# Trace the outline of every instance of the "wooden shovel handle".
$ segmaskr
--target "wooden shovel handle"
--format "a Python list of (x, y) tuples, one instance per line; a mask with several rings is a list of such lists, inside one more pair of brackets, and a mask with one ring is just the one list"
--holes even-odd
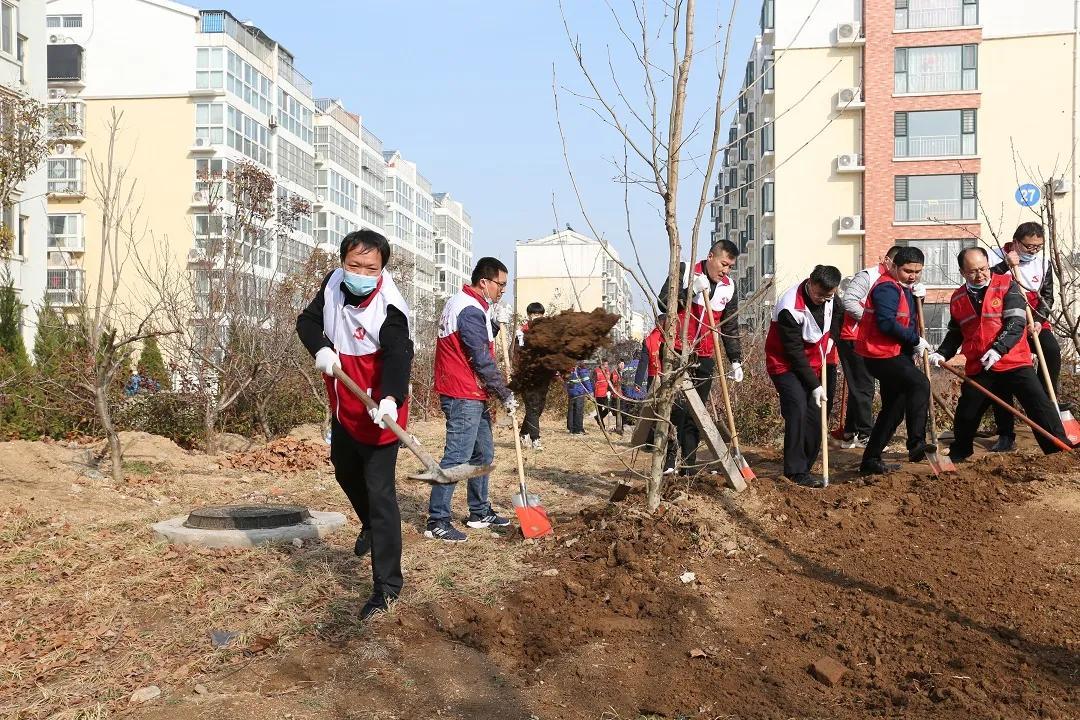
[[(1037, 335), (1032, 335), (1032, 342), (1039, 360), (1040, 370), (1048, 395), (1056, 411), (1060, 411), (1055, 391), (1041, 343)], [(1034, 317), (1030, 304), (1025, 296), (1025, 306), (1028, 329), (1035, 325)], [(1017, 266), (1010, 266), (1013, 278), (1023, 291), (1027, 290), (1022, 281)]]

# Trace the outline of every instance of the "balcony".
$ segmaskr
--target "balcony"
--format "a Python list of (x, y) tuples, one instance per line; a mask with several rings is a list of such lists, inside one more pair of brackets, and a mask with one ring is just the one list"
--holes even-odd
[(974, 221), (976, 217), (976, 203), (974, 199), (955, 199), (912, 200), (895, 202), (894, 222), (922, 223), (944, 221), (969, 220)]
[(81, 178), (78, 179), (64, 179), (54, 180), (50, 179), (48, 183), (48, 195), (54, 199), (80, 199), (86, 196), (84, 183)]
[(298, 90), (303, 94), (310, 99), (313, 98), (313, 82), (297, 70), (284, 56), (280, 56), (280, 60), (278, 66), (278, 72), (279, 76)]
[(47, 77), (49, 85), (68, 85), (83, 86), (83, 50), (82, 46), (72, 43), (47, 45)]
[[(948, 157), (970, 155), (974, 155), (974, 135), (966, 136), (956, 134), (954, 135), (945, 135), (914, 137), (897, 137), (894, 141), (894, 157), (908, 159), (934, 157)], [(969, 136), (971, 141), (966, 141)]]
[(52, 307), (72, 307), (80, 304), (84, 285), (84, 270), (75, 268), (48, 268), (47, 273), (47, 278), (45, 294), (46, 300)]
[(58, 102), (50, 102), (49, 106), (48, 127), (48, 135), (51, 140), (60, 143), (81, 143), (85, 141), (84, 129), (85, 125), (85, 103), (80, 100), (66, 100)]

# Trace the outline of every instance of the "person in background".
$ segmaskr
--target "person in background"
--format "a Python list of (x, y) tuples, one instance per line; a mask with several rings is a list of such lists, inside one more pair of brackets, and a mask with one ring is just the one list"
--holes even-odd
[(612, 378), (611, 372), (607, 360), (602, 360), (594, 370), (593, 376), (594, 396), (596, 407), (593, 418), (603, 429), (605, 417), (611, 413), (610, 397)]
[[(491, 414), (486, 406), (491, 394), (497, 396), (507, 412), (513, 414), (518, 406), (513, 394), (506, 386), (505, 377), (496, 364), (495, 339), (501, 327), (493, 312), (507, 285), (507, 267), (495, 257), (482, 257), (472, 271), (471, 282), (446, 301), (440, 323), (434, 362), (434, 389), (439, 394), (442, 410), (446, 419), (446, 442), (440, 466), (446, 468), (468, 463), (480, 466), (490, 465), (495, 458)], [(425, 537), (446, 542), (464, 542), (468, 537), (451, 523), (451, 503), (455, 484), (433, 485), (430, 496)], [(489, 475), (469, 478), (467, 495), (469, 514), (466, 525), (473, 529), (508, 526), (510, 521), (494, 512), (489, 499)]]
[(906, 417), (908, 455), (910, 462), (919, 462), (937, 448), (925, 442), (930, 396), (929, 380), (916, 363), (919, 354), (929, 350), (930, 344), (918, 334), (916, 321), (916, 298), (926, 294), (919, 281), (924, 263), (923, 251), (914, 247), (902, 247), (895, 255), (888, 272), (878, 278), (866, 300), (864, 315), (859, 325), (856, 352), (864, 359), (869, 372), (880, 383), (882, 402), (881, 409), (869, 436), (859, 471), (863, 475), (883, 474), (899, 469), (901, 465), (883, 462), (882, 453), (902, 420)]
[[(946, 337), (929, 359), (934, 366), (939, 366), (960, 351), (966, 359), (965, 374), (999, 397), (1017, 397), (1030, 419), (1068, 445), (1058, 411), (1051, 402), (1034, 369), (1030, 348), (1024, 339), (1027, 329), (1026, 294), (1010, 275), (992, 274), (986, 251), (979, 246), (960, 251), (957, 261), (966, 283), (954, 292), (950, 301), (951, 316)], [(955, 415), (954, 434), (949, 456), (955, 462), (961, 462), (973, 455), (973, 441), (981, 419), (991, 402), (989, 398), (968, 384), (963, 384)], [(1037, 432), (1034, 437), (1046, 455), (1059, 451), (1059, 447)]]
[(662, 314), (657, 317), (656, 327), (644, 338), (638, 360), (634, 383), (648, 392), (655, 377), (659, 375), (661, 367), (662, 328), (667, 316)]
[(848, 391), (845, 413), (843, 448), (865, 448), (873, 422), (873, 400), (875, 392), (875, 380), (866, 367), (865, 359), (855, 351), (859, 324), (863, 316), (865, 302), (872, 288), (880, 277), (890, 271), (892, 261), (901, 246), (892, 246), (876, 265), (861, 270), (852, 277), (843, 292), (841, 298), (843, 306), (842, 321), (837, 344)]
[[(1050, 314), (1055, 301), (1054, 290), (1053, 265), (1043, 252), (1045, 243), (1045, 234), (1042, 224), (1035, 222), (1025, 222), (1018, 226), (1011, 242), (1004, 245), (1005, 258), (991, 269), (994, 274), (1012, 276), (1013, 267), (1017, 269), (1024, 293), (1031, 308), (1035, 325), (1028, 333), (1027, 343), (1032, 354), (1036, 354), (1035, 342), (1039, 342), (1055, 392), (1059, 396), (1059, 378), (1061, 366), (1061, 349), (1050, 323)], [(1006, 452), (1013, 448), (1015, 441), (1015, 420), (1012, 414), (995, 405), (994, 416), (999, 438), (991, 448), (991, 452)], [(1012, 402), (1012, 393), (1001, 396), (1007, 402)]]
[(821, 408), (827, 405), (828, 391), (821, 383), (821, 370), (829, 350), (833, 311), (833, 296), (841, 279), (840, 270), (832, 266), (817, 265), (807, 279), (792, 287), (779, 298), (774, 306), (765, 345), (766, 369), (779, 394), (781, 413), (785, 423), (784, 442), (784, 475), (801, 487), (824, 488), (823, 477), (811, 475), (810, 470), (821, 448)]
[(609, 393), (609, 404), (611, 411), (615, 418), (615, 427), (614, 432), (621, 436), (624, 432), (623, 408), (625, 403), (623, 392), (623, 378), (625, 371), (625, 362), (620, 361), (616, 367), (611, 373), (611, 385)]
[[(408, 388), (414, 349), (409, 330), (409, 309), (386, 267), (391, 253), (387, 238), (369, 229), (346, 234), (338, 250), (342, 266), (325, 276), (320, 290), (298, 317), (295, 331), (325, 378), (331, 414), (330, 455), (337, 481), (351, 503), (362, 525), (353, 548), (357, 557), (371, 553), (373, 592), (360, 612), (363, 619), (387, 608), (389, 602), (398, 596), (403, 588), (401, 523), (395, 483), (398, 437), (386, 427), (384, 419), (393, 419), (405, 430), (408, 418)], [(370, 395), (378, 407), (370, 410), (335, 379), (334, 370), (340, 370)]]
[(571, 435), (582, 435), (586, 434), (583, 424), (584, 420), (584, 407), (586, 397), (594, 392), (589, 372), (580, 360), (568, 374), (565, 384), (568, 398), (567, 429)]
[[(531, 446), (537, 450), (542, 450), (540, 435), (540, 421), (546, 402), (549, 386), (545, 384), (541, 386), (531, 387), (523, 391), (523, 399), (525, 407), (525, 415), (521, 430), (521, 437), (522, 445), (526, 447)], [(532, 302), (526, 307), (527, 319), (518, 329), (517, 338), (519, 349), (525, 346), (530, 325), (545, 315), (545, 308), (540, 302)]]
[(624, 423), (636, 427), (637, 420), (641, 415), (641, 405), (646, 393), (643, 383), (638, 381), (638, 369), (640, 362), (640, 358), (634, 358), (625, 366), (624, 375), (624, 380), (622, 384), (622, 392), (626, 403), (623, 409)]

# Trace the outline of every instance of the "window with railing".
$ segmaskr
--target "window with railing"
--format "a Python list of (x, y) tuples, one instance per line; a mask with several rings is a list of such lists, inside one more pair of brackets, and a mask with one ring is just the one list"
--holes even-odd
[(935, 93), (976, 90), (977, 86), (977, 60), (978, 46), (974, 44), (965, 45), (895, 48), (894, 92), (899, 94), (908, 93)]
[(280, 125), (301, 140), (309, 144), (313, 143), (313, 111), (287, 92), (279, 88), (278, 93), (278, 120)]
[(976, 220), (976, 174), (955, 174), (944, 175), (895, 176), (895, 203), (894, 220), (898, 222), (936, 222), (956, 220)]
[(47, 270), (46, 285), (46, 300), (51, 305), (61, 307), (68, 307), (80, 304), (83, 287), (84, 270), (76, 268), (51, 269)]
[(83, 133), (85, 104), (79, 101), (64, 101), (62, 102), (53, 102), (49, 104), (48, 126), (49, 136), (53, 138), (72, 137), (80, 137)]
[(83, 27), (83, 16), (80, 14), (67, 14), (63, 15), (46, 15), (46, 27), (51, 29), (54, 28), (79, 28)]
[(234, 107), (227, 105), (227, 144), (263, 166), (270, 167), (270, 154), (269, 145), (270, 133), (268, 128)]
[(272, 86), (271, 80), (234, 52), (228, 51), (226, 86), (229, 92), (246, 102), (262, 114), (268, 116), (273, 113)]
[(80, 251), (84, 250), (83, 215), (76, 213), (66, 214), (48, 214), (47, 248), (64, 251)]
[(278, 137), (277, 170), (282, 177), (310, 191), (314, 189), (315, 179), (314, 157), (281, 137)]
[(48, 192), (52, 193), (69, 194), (83, 192), (83, 160), (79, 158), (50, 158), (47, 162)]
[(894, 30), (910, 30), (969, 26), (978, 24), (978, 0), (896, 0)]
[(953, 239), (932, 239), (898, 240), (896, 244), (918, 248), (923, 252), (925, 260), (920, 282), (928, 286), (947, 287), (955, 287), (963, 283), (964, 279), (959, 271), (956, 258), (961, 249), (974, 247), (976, 243), (975, 238), (957, 238)]
[(976, 109), (958, 110), (898, 112), (894, 114), (894, 156), (899, 158), (916, 157), (944, 157), (976, 154)]
[(224, 65), (225, 49), (220, 47), (207, 48), (196, 48), (196, 89), (224, 89)]

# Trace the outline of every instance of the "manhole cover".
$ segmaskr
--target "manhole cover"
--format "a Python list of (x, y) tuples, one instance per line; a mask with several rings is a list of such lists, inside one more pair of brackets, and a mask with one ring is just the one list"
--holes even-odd
[(310, 514), (306, 508), (298, 506), (238, 505), (200, 508), (192, 511), (183, 525), (188, 528), (199, 529), (235, 529), (239, 530), (260, 529), (270, 529), (298, 524), (310, 518)]

